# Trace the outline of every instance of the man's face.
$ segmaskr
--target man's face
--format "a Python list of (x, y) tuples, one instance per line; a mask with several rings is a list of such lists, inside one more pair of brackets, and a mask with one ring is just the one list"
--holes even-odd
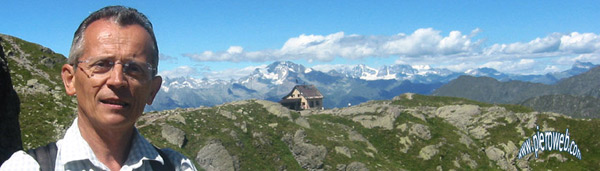
[[(158, 76), (152, 78), (150, 70), (148, 77), (135, 77), (129, 71), (141, 68), (134, 68), (124, 72), (122, 68), (131, 63), (146, 64), (150, 62), (153, 42), (150, 36), (144, 28), (136, 24), (125, 26), (121, 26), (109, 20), (101, 19), (90, 24), (84, 33), (83, 52), (80, 58), (77, 68), (71, 68), (72, 77), (65, 77), (65, 72), (70, 65), (63, 66), (63, 79), (68, 94), (77, 94), (79, 118), (88, 120), (93, 125), (107, 127), (131, 127), (143, 112), (145, 104), (151, 104), (160, 86), (162, 79)], [(94, 66), (113, 66), (110, 70), (100, 73), (96, 72)], [(113, 62), (113, 64), (97, 63), (98, 59)]]

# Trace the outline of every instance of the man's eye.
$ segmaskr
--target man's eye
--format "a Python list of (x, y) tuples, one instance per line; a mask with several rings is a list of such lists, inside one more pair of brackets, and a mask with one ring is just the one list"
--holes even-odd
[(142, 73), (143, 71), (142, 67), (139, 65), (135, 63), (129, 63), (127, 69), (128, 72), (135, 73)]
[(111, 63), (107, 61), (98, 61), (94, 63), (93, 64), (92, 66), (96, 68), (109, 68), (111, 67)]

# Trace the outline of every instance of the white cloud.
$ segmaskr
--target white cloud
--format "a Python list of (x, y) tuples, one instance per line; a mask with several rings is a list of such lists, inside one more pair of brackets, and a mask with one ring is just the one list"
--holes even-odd
[(573, 32), (573, 33), (567, 35), (563, 35), (560, 39), (561, 43), (560, 49), (564, 51), (571, 52), (579, 54), (583, 53), (600, 52), (600, 35), (597, 35), (593, 33), (585, 33), (581, 34), (577, 32)]
[[(443, 35), (441, 31), (430, 28), (420, 28), (409, 34), (403, 33), (386, 36), (347, 34), (340, 32), (327, 35), (309, 35), (305, 34), (290, 38), (284, 43), (280, 49), (272, 49), (256, 51), (246, 51), (242, 46), (232, 46), (223, 51), (207, 51), (196, 54), (182, 54), (196, 61), (258, 62), (262, 62), (303, 59), (312, 63), (317, 61), (328, 62), (338, 58), (343, 58), (349, 60), (362, 60), (366, 58), (381, 58), (394, 57), (397, 64), (422, 65), (428, 64), (437, 67), (444, 67), (453, 70), (463, 70), (481, 67), (491, 67), (499, 70), (513, 72), (525, 72), (534, 69), (545, 70), (545, 66), (557, 66), (547, 62), (568, 62), (572, 64), (575, 60), (584, 61), (599, 61), (600, 47), (600, 35), (593, 33), (553, 33), (545, 37), (541, 37), (525, 42), (518, 42), (503, 44), (494, 44), (484, 47), (483, 40), (473, 38), (482, 31), (478, 27), (466, 35), (459, 31), (450, 31), (447, 35)], [(543, 66), (535, 65), (539, 59), (544, 61)], [(327, 69), (325, 66), (320, 69)]]
[(459, 72), (463, 72), (469, 69), (477, 68), (480, 67), (480, 66), (472, 62), (462, 62), (462, 63), (447, 65), (446, 68), (452, 71)]
[(570, 56), (560, 57), (556, 62), (560, 64), (570, 64), (574, 63), (578, 61), (583, 62), (591, 62), (597, 64), (600, 60), (600, 53), (591, 53), (589, 54), (582, 54), (574, 56)]
[(196, 68), (188, 66), (181, 66), (172, 70), (162, 71), (158, 74), (161, 75), (163, 77), (175, 78), (180, 77), (190, 77), (197, 76), (198, 74), (198, 72)]
[(241, 69), (237, 68), (233, 68), (220, 71), (217, 71), (207, 72), (203, 74), (204, 77), (213, 80), (218, 80), (216, 79), (225, 80), (238, 79), (242, 77), (247, 76), (251, 74), (258, 68), (264, 68), (268, 65), (260, 65), (258, 66), (249, 66)]
[(176, 58), (172, 56), (161, 53), (159, 55), (159, 61), (171, 61), (176, 60)]
[(555, 52), (558, 50), (561, 43), (559, 34), (556, 33), (544, 38), (537, 38), (529, 42), (525, 43), (519, 42), (508, 44), (495, 44), (483, 51), (483, 53), (487, 55), (502, 54), (529, 54), (536, 53)]
[(546, 66), (542, 72), (545, 73), (549, 73), (558, 72), (562, 70), (557, 66), (553, 65), (550, 65)]
[[(495, 69), (502, 72), (511, 73), (515, 73), (518, 71), (532, 72), (534, 71), (536, 67), (540, 67), (541, 66), (536, 66), (536, 61), (532, 59), (522, 59), (518, 60), (500, 61), (494, 61), (488, 62), (480, 66), (483, 67), (493, 68)], [(540, 73), (540, 70), (536, 71)]]
[(344, 69), (344, 68), (347, 69), (354, 67), (356, 65), (339, 64), (325, 64), (321, 65), (316, 65), (312, 67), (311, 68), (318, 71), (324, 72), (328, 72), (333, 70)]
[(441, 31), (438, 31), (431, 28), (419, 29), (409, 35), (402, 33), (390, 36), (381, 36), (347, 35), (343, 32), (339, 32), (328, 35), (302, 35), (288, 39), (283, 45), (281, 49), (246, 52), (241, 46), (231, 46), (228, 50), (216, 52), (208, 51), (198, 54), (182, 54), (185, 56), (198, 61), (223, 61), (238, 62), (245, 61), (260, 62), (276, 60), (286, 60), (305, 59), (308, 61), (330, 61), (337, 57), (352, 59), (359, 59), (369, 57), (380, 57), (399, 56), (411, 58), (415, 58), (423, 56), (432, 56), (455, 55), (465, 53), (469, 53), (479, 48), (480, 41), (472, 41), (472, 37), (480, 31), (479, 29), (472, 30), (471, 35), (464, 35), (459, 31), (451, 31), (449, 35), (445, 37), (441, 35)]

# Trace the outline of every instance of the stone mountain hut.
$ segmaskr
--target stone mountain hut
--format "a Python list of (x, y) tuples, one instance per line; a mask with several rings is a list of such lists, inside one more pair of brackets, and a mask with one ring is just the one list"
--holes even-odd
[(313, 85), (296, 85), (291, 91), (290, 93), (283, 97), (279, 103), (286, 107), (290, 109), (296, 110), (315, 109), (323, 109), (323, 96), (317, 88)]

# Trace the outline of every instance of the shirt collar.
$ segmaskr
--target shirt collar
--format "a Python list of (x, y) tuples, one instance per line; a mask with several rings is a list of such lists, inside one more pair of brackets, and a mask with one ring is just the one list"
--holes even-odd
[[(57, 142), (58, 150), (58, 154), (57, 159), (60, 159), (62, 164), (63, 165), (72, 161), (84, 160), (88, 159), (92, 163), (97, 166), (103, 166), (96, 157), (88, 143), (82, 138), (78, 125), (77, 118), (75, 118), (73, 123), (67, 130), (63, 139), (62, 139)], [(124, 164), (124, 166), (138, 167), (142, 165), (143, 160), (155, 160), (164, 164), (163, 159), (156, 150), (153, 145), (148, 142), (139, 132), (135, 127), (134, 129), (132, 144), (128, 157)]]

